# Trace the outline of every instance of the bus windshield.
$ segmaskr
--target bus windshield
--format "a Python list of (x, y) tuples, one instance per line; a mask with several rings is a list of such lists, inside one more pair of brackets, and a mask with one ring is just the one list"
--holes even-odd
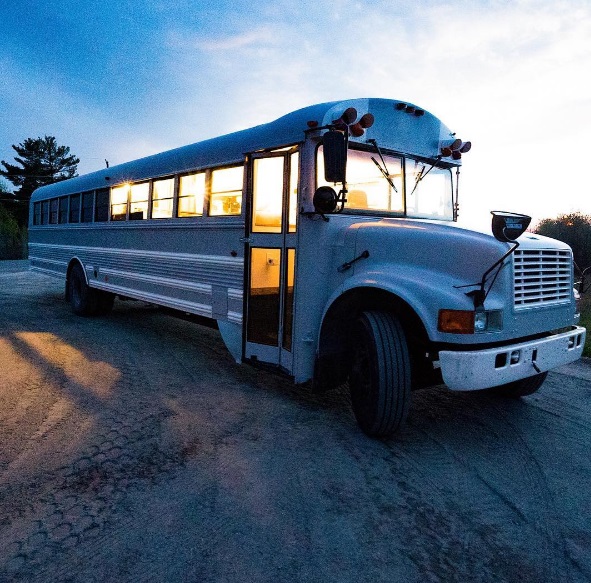
[(453, 220), (452, 170), (433, 166), (427, 162), (406, 158), (405, 161), (406, 195), (407, 216), (448, 220)]
[[(410, 217), (453, 220), (452, 177), (450, 170), (433, 166), (427, 162), (387, 154), (383, 155), (384, 166), (376, 153), (349, 149), (347, 156), (347, 201), (344, 209), (405, 214)], [(317, 161), (317, 186), (330, 185), (324, 178), (324, 166), (321, 146), (318, 150)], [(379, 166), (388, 172), (388, 181)]]

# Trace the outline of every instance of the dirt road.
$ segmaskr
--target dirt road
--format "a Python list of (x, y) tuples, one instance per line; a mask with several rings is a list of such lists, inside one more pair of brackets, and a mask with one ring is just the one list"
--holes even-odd
[(415, 393), (407, 427), (395, 438), (385, 441), (369, 440), (358, 430), (343, 394), (315, 395), (292, 386), (280, 377), (232, 362), (217, 332), (167, 316), (141, 303), (117, 302), (111, 317), (91, 319), (75, 317), (63, 300), (63, 283), (28, 271), (26, 263), (0, 262), (0, 581), (309, 582), (591, 582), (591, 365), (584, 361), (552, 373), (538, 394), (514, 403), (479, 394), (454, 394), (442, 387)]

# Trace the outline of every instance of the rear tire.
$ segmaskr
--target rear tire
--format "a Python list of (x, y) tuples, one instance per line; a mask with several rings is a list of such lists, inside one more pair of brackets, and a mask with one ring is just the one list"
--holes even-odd
[(68, 293), (73, 312), (78, 315), (85, 316), (103, 315), (107, 314), (112, 310), (114, 299), (114, 295), (110, 293), (88, 287), (82, 266), (78, 263), (73, 266), (68, 279)]
[(353, 344), (353, 361), (349, 379), (353, 411), (360, 427), (368, 436), (381, 437), (390, 435), (399, 429), (407, 416), (410, 398), (411, 380), (411, 371), (408, 347), (403, 329), (396, 317), (389, 313), (368, 311), (362, 313), (353, 326), (351, 339)]
[(491, 388), (490, 391), (494, 394), (501, 397), (514, 398), (514, 399), (533, 394), (541, 387), (547, 376), (547, 371), (534, 376)]

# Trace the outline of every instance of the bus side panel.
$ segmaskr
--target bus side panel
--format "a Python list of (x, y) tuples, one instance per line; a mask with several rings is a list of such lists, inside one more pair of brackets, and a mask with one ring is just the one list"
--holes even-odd
[(58, 226), (30, 230), (29, 254), (32, 269), (65, 277), (68, 265), (73, 257), (79, 258), (85, 269), (90, 286), (120, 295), (161, 305), (206, 317), (242, 324), (243, 281), (244, 274), (243, 245), (240, 240), (244, 233), (243, 223), (239, 220), (231, 219), (223, 221), (209, 219), (207, 224), (192, 223), (178, 224), (151, 221), (138, 224), (133, 223), (84, 226)]

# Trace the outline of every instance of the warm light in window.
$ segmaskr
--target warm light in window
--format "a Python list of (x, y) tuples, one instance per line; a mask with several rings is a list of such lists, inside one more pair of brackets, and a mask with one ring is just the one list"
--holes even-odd
[(205, 172), (180, 177), (179, 189), (178, 216), (182, 217), (199, 216), (203, 214), (205, 191)]

